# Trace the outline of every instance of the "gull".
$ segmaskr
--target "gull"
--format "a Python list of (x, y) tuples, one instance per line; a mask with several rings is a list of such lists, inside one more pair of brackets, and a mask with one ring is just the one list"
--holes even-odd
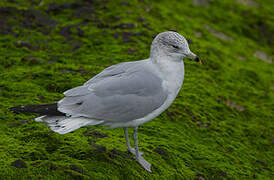
[[(151, 172), (151, 164), (143, 158), (143, 152), (140, 152), (137, 141), (137, 130), (140, 125), (153, 119), (167, 109), (172, 103), (176, 97), (182, 86), (184, 78), (184, 65), (183, 58), (188, 58), (200, 62), (199, 57), (190, 51), (187, 40), (183, 36), (176, 32), (172, 31), (166, 31), (158, 34), (154, 39), (151, 45), (149, 58), (144, 60), (120, 63), (107, 68), (80, 86), (71, 89), (64, 92), (65, 97), (55, 104), (21, 106), (10, 108), (15, 112), (28, 112), (37, 113), (43, 116), (35, 118), (35, 120), (44, 122), (55, 132), (62, 134), (66, 134), (84, 126), (95, 125), (102, 125), (111, 128), (123, 127), (126, 140), (127, 150), (135, 156), (138, 163), (146, 170)], [(133, 138), (135, 149), (130, 146), (128, 131), (129, 126), (134, 128)]]

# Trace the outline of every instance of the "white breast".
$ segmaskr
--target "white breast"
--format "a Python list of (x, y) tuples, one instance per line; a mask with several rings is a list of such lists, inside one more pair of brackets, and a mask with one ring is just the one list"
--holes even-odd
[(167, 99), (165, 103), (159, 108), (162, 108), (162, 111), (169, 107), (176, 97), (180, 90), (182, 86), (184, 78), (184, 65), (183, 61), (177, 62), (179, 61), (173, 61), (165, 64), (162, 71), (164, 76), (163, 87), (168, 93), (169, 94)]
[(175, 93), (177, 96), (177, 94), (181, 87), (183, 82), (184, 76), (184, 65), (183, 61), (178, 62), (176, 61), (174, 62), (172, 62), (166, 63), (164, 67), (160, 66), (162, 67), (163, 76), (164, 80), (163, 84), (163, 88), (172, 94)]

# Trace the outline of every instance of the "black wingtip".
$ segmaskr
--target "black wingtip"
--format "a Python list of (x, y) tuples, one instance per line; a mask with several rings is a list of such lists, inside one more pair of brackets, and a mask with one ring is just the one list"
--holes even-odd
[(172, 29), (169, 29), (171, 30), (167, 30), (170, 31), (178, 33), (176, 30)]
[(10, 107), (9, 109), (14, 113), (17, 114), (21, 113), (25, 111), (24, 106), (18, 106), (14, 107)]
[(58, 108), (56, 103), (51, 104), (35, 105), (18, 106), (9, 108), (12, 112), (16, 114), (23, 113), (36, 113), (42, 115), (53, 115), (58, 116), (63, 115), (65, 114), (59, 111), (58, 112)]

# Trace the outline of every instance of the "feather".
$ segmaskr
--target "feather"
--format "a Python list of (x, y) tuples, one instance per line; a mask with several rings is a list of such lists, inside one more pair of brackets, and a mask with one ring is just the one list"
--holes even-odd
[(41, 116), (36, 118), (35, 117), (35, 121), (40, 122), (44, 122), (49, 126), (51, 130), (60, 134), (65, 134), (73, 131), (81, 127), (88, 125), (95, 125), (103, 123), (103, 121), (98, 121), (83, 117), (75, 117), (57, 116)]

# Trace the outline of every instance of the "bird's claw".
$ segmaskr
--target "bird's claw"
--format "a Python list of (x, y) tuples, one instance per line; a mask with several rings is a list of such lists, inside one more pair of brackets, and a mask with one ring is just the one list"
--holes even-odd
[[(127, 149), (129, 152), (136, 156), (136, 150), (135, 149), (130, 147), (130, 148)], [(140, 152), (139, 150), (139, 155), (142, 155), (143, 153), (144, 152)]]
[(144, 159), (140, 154), (139, 157), (136, 157), (137, 162), (146, 170), (149, 172), (151, 172), (151, 164)]

